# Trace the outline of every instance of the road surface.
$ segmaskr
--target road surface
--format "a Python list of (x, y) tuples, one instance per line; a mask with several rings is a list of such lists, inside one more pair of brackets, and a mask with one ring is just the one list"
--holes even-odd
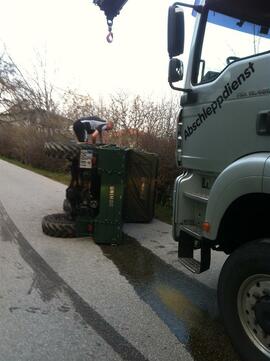
[(156, 220), (149, 224), (128, 224), (123, 227), (127, 238), (122, 246), (98, 246), (90, 238), (60, 239), (48, 237), (41, 232), (41, 220), (44, 215), (61, 212), (66, 186), (0, 160), (0, 277), (1, 282), (0, 295), (0, 361), (28, 361), (35, 360), (76, 361), (101, 360), (154, 361), (234, 361), (238, 360), (218, 318), (216, 299), (216, 287), (219, 271), (225, 259), (221, 254), (214, 257), (213, 271), (193, 277), (177, 261), (177, 244), (171, 239), (170, 226)]

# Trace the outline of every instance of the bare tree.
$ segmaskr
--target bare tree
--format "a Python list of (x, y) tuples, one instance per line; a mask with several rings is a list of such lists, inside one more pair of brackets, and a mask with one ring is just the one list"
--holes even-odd
[(18, 121), (16, 115), (25, 111), (30, 110), (32, 111), (37, 110), (42, 111), (40, 112), (46, 119), (47, 112), (54, 113), (57, 111), (57, 106), (53, 95), (54, 87), (48, 80), (46, 70), (46, 63), (39, 63), (39, 68), (40, 74), (36, 73), (31, 77), (26, 77), (10, 56), (5, 52), (0, 57), (0, 122), (6, 121), (8, 119), (10, 121), (14, 120)]
[(94, 114), (96, 107), (94, 101), (90, 95), (82, 95), (78, 94), (75, 90), (68, 89), (64, 94), (63, 96), (62, 103), (62, 112), (65, 116), (71, 120), (74, 120), (86, 115), (90, 115), (93, 111)]

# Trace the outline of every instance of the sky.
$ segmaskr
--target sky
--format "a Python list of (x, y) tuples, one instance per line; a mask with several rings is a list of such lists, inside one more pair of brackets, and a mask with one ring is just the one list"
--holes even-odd
[[(1, 15), (0, 30), (0, 49), (5, 47), (15, 63), (32, 78), (39, 67), (40, 59), (46, 64), (47, 79), (58, 89), (60, 93), (69, 88), (74, 89), (81, 94), (90, 94), (93, 98), (106, 97), (120, 91), (130, 94), (146, 96), (152, 99), (179, 95), (168, 86), (167, 21), (168, 6), (174, 2), (173, 0), (129, 0), (115, 19), (113, 28), (114, 40), (112, 44), (107, 44), (106, 37), (108, 32), (105, 15), (91, 0), (0, 0)], [(251, 37), (245, 34), (238, 38), (229, 30), (225, 32), (223, 28), (210, 25), (208, 47), (206, 43), (206, 62), (210, 65), (207, 54), (217, 54), (216, 58), (212, 56), (212, 61), (224, 63), (227, 56), (236, 55), (241, 47), (245, 51), (254, 45)], [(182, 58), (186, 69), (190, 41), (193, 31), (194, 19), (191, 15), (191, 9), (185, 8), (185, 52)], [(185, 0), (186, 3), (193, 4), (194, 0)]]
[(104, 13), (89, 0), (0, 0), (1, 15), (0, 30), (0, 45), (5, 47), (15, 63), (31, 76), (39, 66), (40, 58), (46, 63), (47, 76), (54, 85), (61, 89), (72, 88), (83, 94), (87, 93), (97, 97), (101, 97), (120, 91), (152, 97), (172, 96), (173, 92), (167, 82), (168, 63), (167, 44), (167, 15), (168, 7), (174, 1), (164, 0), (129, 0), (121, 11), (120, 15), (115, 18), (113, 27), (114, 39), (112, 45), (106, 42), (107, 27)]

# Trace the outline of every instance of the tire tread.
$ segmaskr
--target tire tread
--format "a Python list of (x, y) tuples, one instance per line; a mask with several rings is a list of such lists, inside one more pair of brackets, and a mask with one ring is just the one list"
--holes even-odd
[(71, 220), (64, 214), (53, 214), (43, 217), (42, 224), (42, 229), (45, 234), (51, 236), (51, 237), (64, 238), (72, 238), (76, 237), (75, 226), (75, 222)]

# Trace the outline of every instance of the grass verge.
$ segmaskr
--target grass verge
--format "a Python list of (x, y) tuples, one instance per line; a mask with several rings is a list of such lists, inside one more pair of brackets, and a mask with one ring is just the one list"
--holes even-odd
[(156, 218), (163, 222), (170, 224), (172, 224), (172, 207), (164, 206), (161, 205), (157, 203), (155, 205), (155, 218)]

